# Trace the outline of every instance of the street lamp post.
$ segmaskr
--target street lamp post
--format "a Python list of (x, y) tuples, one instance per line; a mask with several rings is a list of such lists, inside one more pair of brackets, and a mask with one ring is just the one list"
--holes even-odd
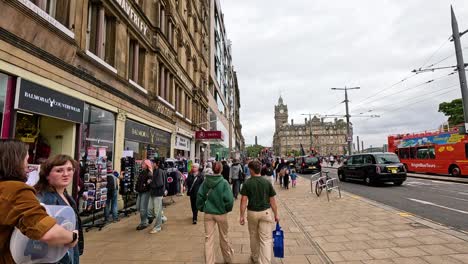
[(348, 154), (351, 155), (352, 153), (352, 136), (350, 133), (350, 123), (349, 118), (350, 120), (349, 108), (348, 103), (349, 103), (347, 91), (350, 90), (356, 90), (361, 88), (359, 87), (353, 87), (347, 88), (349, 87), (346, 87), (342, 88), (330, 88), (333, 90), (344, 90), (345, 92), (345, 102), (344, 100), (346, 107), (346, 114), (347, 130), (347, 134), (346, 138), (348, 146)]

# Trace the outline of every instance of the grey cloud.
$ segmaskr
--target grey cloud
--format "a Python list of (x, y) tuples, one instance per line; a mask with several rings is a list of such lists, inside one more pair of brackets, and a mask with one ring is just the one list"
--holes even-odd
[[(396, 0), (377, 1), (365, 0), (356, 1), (292, 0), (287, 2), (272, 0), (221, 0), (228, 37), (233, 41), (233, 60), (238, 76), (241, 93), (241, 120), (247, 145), (253, 143), (256, 135), (262, 145), (271, 145), (274, 128), (273, 107), (277, 102), (280, 91), (289, 108), (290, 117), (297, 123), (304, 123), (302, 113), (344, 114), (343, 93), (330, 91), (330, 87), (361, 86), (361, 90), (350, 92), (350, 107), (353, 114), (373, 109), (373, 114), (382, 114), (380, 119), (352, 118), (355, 133), (374, 146), (385, 144), (388, 133), (414, 132), (436, 128), (447, 119), (437, 109), (440, 102), (460, 97), (460, 92), (455, 90), (446, 94), (435, 93), (426, 95), (457, 82), (457, 75), (392, 96), (393, 91), (404, 91), (418, 84), (450, 72), (444, 71), (421, 74), (393, 87), (391, 85), (410, 75), (412, 69), (422, 66), (430, 56), (450, 36), (450, 4), (454, 4), (461, 30), (468, 28), (468, 2), (461, 0), (452, 1)], [(436, 62), (453, 53), (453, 43), (447, 42), (435, 55), (428, 64)], [(398, 102), (403, 105), (414, 102), (418, 97), (426, 101), (395, 111), (391, 110), (401, 107)], [(387, 88), (373, 100), (360, 102), (382, 88)], [(453, 65), (456, 60), (452, 57), (439, 65)], [(462, 46), (468, 46), (468, 38), (464, 38)]]

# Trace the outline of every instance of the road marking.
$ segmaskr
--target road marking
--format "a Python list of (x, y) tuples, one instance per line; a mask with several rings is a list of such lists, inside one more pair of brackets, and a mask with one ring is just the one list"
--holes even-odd
[(427, 205), (430, 205), (438, 207), (449, 210), (457, 212), (468, 215), (468, 212), (444, 206), (440, 205), (430, 202), (422, 200), (415, 199), (411, 198), (406, 198), (412, 201)]
[(468, 193), (462, 192), (458, 192), (458, 194), (464, 195), (468, 195)]
[(431, 182), (441, 184), (452, 185), (456, 183), (451, 182), (447, 182), (438, 180), (431, 180)]
[(356, 199), (360, 199), (362, 197), (355, 195), (351, 195), (352, 198)]
[(464, 201), (468, 201), (468, 199), (459, 198), (450, 196), (442, 195), (440, 196), (446, 197), (452, 199), (454, 199)]
[(403, 217), (409, 217), (413, 215), (405, 212), (401, 212), (397, 214)]

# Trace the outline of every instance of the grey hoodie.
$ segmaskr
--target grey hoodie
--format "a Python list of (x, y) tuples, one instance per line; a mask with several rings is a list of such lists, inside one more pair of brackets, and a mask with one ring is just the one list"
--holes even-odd
[(239, 171), (243, 170), (242, 169), (242, 167), (239, 163), (235, 163), (231, 166), (230, 171), (230, 179), (235, 180), (239, 179)]

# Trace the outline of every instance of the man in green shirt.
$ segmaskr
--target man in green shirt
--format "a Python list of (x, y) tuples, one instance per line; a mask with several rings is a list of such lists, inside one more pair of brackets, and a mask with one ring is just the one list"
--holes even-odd
[(242, 195), (240, 207), (240, 224), (245, 225), (245, 212), (248, 208), (247, 215), (248, 225), (250, 237), (251, 259), (254, 263), (258, 263), (263, 264), (270, 263), (272, 251), (272, 239), (273, 221), (272, 214), (274, 214), (274, 219), (277, 223), (279, 219), (275, 197), (276, 193), (271, 183), (266, 179), (261, 176), (261, 169), (262, 165), (260, 161), (254, 160), (248, 164), (251, 176), (244, 184), (240, 193)]

